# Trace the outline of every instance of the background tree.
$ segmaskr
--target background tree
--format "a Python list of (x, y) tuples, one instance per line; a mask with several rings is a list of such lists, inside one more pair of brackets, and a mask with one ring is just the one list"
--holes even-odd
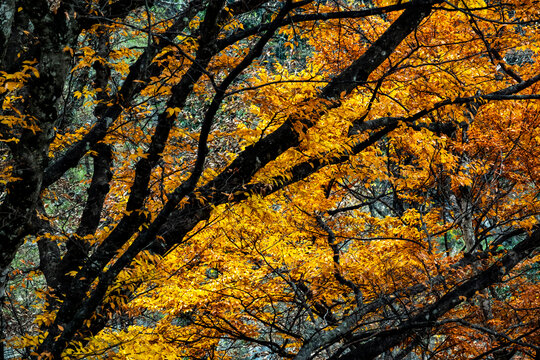
[[(24, 316), (35, 318), (35, 328), (18, 332), (3, 325), (26, 358), (120, 357), (352, 359), (359, 358), (538, 358), (538, 215), (539, 67), (537, 59), (540, 12), (537, 1), (492, 2), (419, 0), (404, 2), (218, 0), (166, 1), (7, 1), (1, 3), (0, 68), (2, 179), (0, 238), (1, 292), (8, 324), (22, 311), (6, 303), (21, 297), (17, 273), (38, 287), (37, 310)], [(24, 241), (39, 254), (39, 267), (14, 260)], [(33, 256), (20, 252), (27, 263)]]

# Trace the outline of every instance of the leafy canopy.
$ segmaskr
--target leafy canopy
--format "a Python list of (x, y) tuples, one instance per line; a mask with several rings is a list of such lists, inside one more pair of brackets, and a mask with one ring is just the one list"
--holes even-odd
[(347, 1), (188, 0), (184, 1), (119, 0), (9, 0), (0, 5), (0, 125), (0, 291), (4, 346), (26, 358), (195, 359), (530, 359), (539, 357), (538, 278), (540, 149), (540, 5), (537, 0), (485, 1), (481, 0)]

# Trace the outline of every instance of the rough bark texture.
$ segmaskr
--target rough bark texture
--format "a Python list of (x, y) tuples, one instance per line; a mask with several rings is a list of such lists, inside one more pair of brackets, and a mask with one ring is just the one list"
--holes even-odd
[[(36, 66), (40, 78), (34, 76), (25, 87), (24, 101), (19, 110), (28, 115), (27, 122), (37, 127), (40, 131), (24, 128), (19, 130), (18, 142), (9, 143), (14, 165), (13, 175), (21, 180), (10, 182), (7, 186), (7, 195), (0, 207), (0, 269), (6, 269), (29, 230), (29, 221), (33, 218), (42, 188), (43, 173), (48, 161), (48, 147), (54, 136), (53, 128), (57, 118), (56, 102), (62, 94), (65, 79), (71, 68), (71, 57), (63, 50), (65, 46), (74, 46), (80, 30), (76, 23), (69, 23), (64, 15), (50, 13), (47, 1), (29, 1), (16, 4), (24, 10), (17, 11), (12, 24), (11, 36), (7, 41), (6, 51), (0, 62), (0, 66), (8, 72), (15, 72), (20, 70), (24, 61), (38, 61)], [(10, 134), (3, 134), (5, 138), (9, 138)]]

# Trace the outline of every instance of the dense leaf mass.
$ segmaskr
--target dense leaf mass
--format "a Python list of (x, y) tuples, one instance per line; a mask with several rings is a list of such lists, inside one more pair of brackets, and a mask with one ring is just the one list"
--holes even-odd
[(27, 359), (540, 359), (540, 253), (540, 4), (538, 0), (45, 0), (3, 0), (0, 9), (0, 360), (11, 354)]

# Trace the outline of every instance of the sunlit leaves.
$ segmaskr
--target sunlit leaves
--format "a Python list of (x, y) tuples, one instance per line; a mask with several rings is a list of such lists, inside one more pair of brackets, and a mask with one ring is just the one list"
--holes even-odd
[[(80, 338), (65, 350), (64, 357), (246, 359), (245, 343), (260, 357), (292, 357), (311, 339), (350, 323), (345, 336), (323, 347), (328, 353), (392, 331), (488, 267), (498, 263), (515, 238), (491, 248), (507, 231), (523, 230), (523, 236), (537, 225), (540, 127), (538, 101), (493, 96), (498, 91), (537, 74), (538, 26), (520, 21), (535, 15), (532, 3), (513, 3), (517, 10), (480, 1), (456, 1), (437, 4), (416, 30), (389, 51), (370, 74), (343, 79), (335, 77), (356, 62), (390, 28), (408, 2), (378, 1), (375, 6), (391, 6), (374, 15), (358, 16), (357, 12), (371, 9), (358, 1), (306, 4), (289, 13), (263, 51), (229, 83), (224, 83), (265, 34), (282, 2), (273, 2), (249, 11), (232, 2), (219, 15), (213, 44), (201, 43), (203, 26), (210, 16), (198, 7), (184, 20), (172, 7), (134, 11), (121, 20), (102, 21), (83, 32), (78, 45), (62, 49), (73, 64), (59, 108), (63, 108), (44, 163), (56, 161), (102, 126), (107, 132), (84, 144), (79, 165), (41, 193), (42, 219), (53, 228), (39, 234), (63, 255), (75, 243), (84, 245), (85, 254), (64, 276), (83, 283), (95, 264), (101, 264), (79, 295), (91, 298), (109, 278), (99, 309), (80, 320)], [(482, 293), (458, 296), (452, 310), (425, 326), (425, 347), (413, 344), (418, 355), (453, 358), (478, 356), (499, 344), (486, 329), (522, 338), (532, 329), (533, 315), (520, 294), (536, 305), (533, 262), (527, 261), (505, 280)], [(32, 115), (24, 113), (26, 81), (48, 76), (30, 61), (17, 74), (0, 73), (0, 91), (5, 112), (0, 122), (13, 133), (0, 141), (14, 146), (21, 132), (41, 132)], [(91, 206), (89, 183), (99, 183), (105, 202), (95, 210), (96, 224), (90, 235), (78, 236), (82, 209)], [(36, 320), (42, 329), (67, 333), (67, 324), (54, 325), (56, 308), (65, 300), (50, 290)], [(113, 152), (104, 179), (91, 180), (92, 166), (98, 165), (100, 145)], [(16, 180), (8, 150), (1, 160), (0, 186)], [(347, 83), (348, 89), (324, 99), (324, 88), (336, 86), (336, 79)], [(101, 318), (111, 326), (84, 338)], [(43, 334), (23, 338), (31, 348), (43, 341)], [(325, 13), (317, 21), (292, 21)], [(518, 94), (536, 94), (538, 87), (533, 86)], [(510, 309), (520, 309), (515, 316), (503, 314)], [(268, 140), (276, 130), (283, 139)], [(179, 21), (187, 26), (169, 31)], [(126, 259), (117, 274), (111, 270)]]

